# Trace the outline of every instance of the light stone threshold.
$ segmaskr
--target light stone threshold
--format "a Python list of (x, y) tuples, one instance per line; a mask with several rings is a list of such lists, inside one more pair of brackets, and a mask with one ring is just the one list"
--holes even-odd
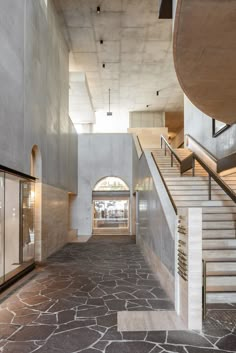
[(69, 240), (70, 243), (84, 243), (88, 241), (92, 236), (93, 235), (90, 235), (86, 236), (80, 236), (74, 237), (74, 238)]
[(158, 331), (179, 330), (187, 330), (187, 326), (177, 314), (175, 311), (122, 311), (117, 313), (118, 325), (118, 331)]

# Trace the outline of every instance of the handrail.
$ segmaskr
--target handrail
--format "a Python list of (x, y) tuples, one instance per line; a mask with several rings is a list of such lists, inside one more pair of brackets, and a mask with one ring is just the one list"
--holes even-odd
[(216, 164), (216, 169), (217, 173), (219, 173), (229, 169), (236, 168), (236, 152), (230, 154), (220, 159), (218, 159), (208, 150), (200, 143), (194, 138), (191, 135), (187, 134), (186, 133), (186, 137), (189, 138), (201, 148)]
[[(193, 153), (181, 161), (178, 156), (178, 160), (180, 165), (180, 169), (181, 175), (185, 171), (192, 169), (192, 174), (194, 177), (195, 173), (195, 160), (199, 161), (198, 162), (208, 174), (209, 178), (208, 190), (209, 196), (209, 200), (211, 200), (211, 178), (215, 180), (215, 181), (231, 199), (235, 202), (236, 202), (236, 193), (231, 189), (229, 185), (224, 182), (217, 174), (217, 173), (212, 170), (200, 157), (193, 152)], [(173, 166), (173, 155), (176, 156), (176, 154), (173, 150), (172, 148), (163, 136), (161, 136), (161, 149), (163, 145), (163, 140), (165, 144), (165, 156), (166, 154), (166, 146), (167, 146), (171, 153), (171, 166)]]
[(172, 158), (171, 162), (171, 166), (173, 166), (173, 154), (174, 156), (175, 157), (179, 164), (181, 164), (181, 160), (178, 155), (174, 152), (172, 148), (163, 135), (161, 135), (161, 149), (163, 145), (163, 140), (165, 144), (165, 156), (166, 154), (166, 148), (167, 146), (171, 153), (171, 158)]
[(195, 143), (201, 147), (201, 149), (203, 149), (206, 154), (217, 163), (217, 159), (215, 155), (214, 155), (200, 143), (194, 138), (190, 135), (188, 134), (184, 135), (188, 138), (192, 139)]
[(177, 214), (177, 208), (168, 188), (163, 176), (157, 163), (153, 154), (153, 152), (151, 152), (152, 157), (157, 168), (163, 183), (165, 187), (167, 193), (174, 209), (176, 214)]
[[(236, 193), (232, 190), (228, 184), (227, 184), (218, 176), (216, 172), (215, 172), (209, 167), (207, 165), (203, 160), (194, 153), (193, 154), (193, 172), (194, 170), (195, 160), (197, 160), (200, 165), (206, 170), (209, 176), (209, 177), (213, 178), (216, 182), (231, 199), (235, 202), (236, 202)], [(208, 198), (211, 199), (211, 197)], [(209, 182), (210, 184), (210, 179)], [(211, 191), (210, 189), (209, 192)], [(194, 177), (194, 174), (193, 175)]]

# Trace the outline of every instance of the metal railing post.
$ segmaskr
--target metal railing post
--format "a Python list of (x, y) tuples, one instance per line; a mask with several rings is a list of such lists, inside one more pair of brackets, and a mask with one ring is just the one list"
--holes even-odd
[(173, 153), (171, 151), (171, 167), (173, 167)]
[(163, 146), (163, 140), (161, 136), (161, 150)]
[(208, 193), (209, 199), (210, 201), (212, 197), (211, 192), (211, 177), (209, 173), (208, 175)]
[(166, 143), (165, 145), (165, 157), (166, 155)]

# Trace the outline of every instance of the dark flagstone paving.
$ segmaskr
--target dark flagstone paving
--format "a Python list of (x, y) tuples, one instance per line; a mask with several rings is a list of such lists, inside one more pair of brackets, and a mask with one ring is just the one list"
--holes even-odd
[(43, 353), (149, 353), (169, 352), (190, 353), (217, 353), (236, 352), (236, 304), (214, 305), (209, 306), (207, 318), (204, 324), (202, 333), (191, 331), (117, 332), (117, 311), (128, 310), (169, 310), (174, 308), (165, 293), (147, 265), (140, 251), (131, 238), (125, 237), (111, 237), (102, 236), (94, 237), (86, 244), (73, 243), (68, 245), (47, 260), (46, 265), (36, 270), (36, 276), (0, 303), (0, 352), (7, 353), (28, 353), (32, 352)]

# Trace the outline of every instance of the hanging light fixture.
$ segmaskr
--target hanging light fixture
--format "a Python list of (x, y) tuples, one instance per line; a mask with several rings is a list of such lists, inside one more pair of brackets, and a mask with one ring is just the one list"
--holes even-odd
[(110, 91), (111, 91), (109, 87), (109, 111), (107, 112), (107, 116), (112, 116), (112, 112), (110, 110)]

